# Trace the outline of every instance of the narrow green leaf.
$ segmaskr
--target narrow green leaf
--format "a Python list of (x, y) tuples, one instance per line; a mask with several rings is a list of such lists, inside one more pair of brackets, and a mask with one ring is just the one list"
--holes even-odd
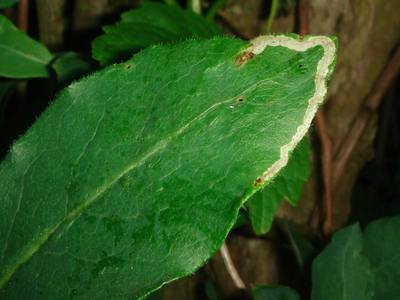
[(2, 9), (13, 6), (14, 5), (20, 1), (18, 0), (0, 0), (0, 9)]
[(79, 54), (75, 52), (67, 52), (58, 56), (55, 60), (51, 65), (56, 72), (58, 81), (60, 86), (65, 86), (69, 84), (74, 80), (78, 79), (92, 70), (92, 67), (90, 63), (81, 58)]
[(364, 246), (363, 253), (369, 260), (371, 267), (371, 271), (374, 275), (375, 279), (374, 292), (373, 300), (384, 300), (397, 299), (400, 294), (400, 216), (396, 217), (384, 218), (373, 222), (368, 225), (364, 234)]
[(300, 198), (303, 185), (306, 180), (308, 180), (310, 173), (310, 146), (307, 138), (304, 138), (299, 144), (293, 152), (287, 165), (271, 183), (262, 190), (258, 191), (247, 203), (252, 226), (256, 234), (264, 234), (268, 232), (271, 226), (277, 209), (281, 201), (285, 199), (295, 206)]
[(193, 37), (204, 38), (210, 38), (215, 36), (221, 34), (220, 30), (212, 23), (201, 16), (191, 11), (186, 11), (178, 7), (170, 6), (160, 3), (155, 3), (145, 2), (140, 8), (129, 11), (123, 14), (121, 21), (111, 26), (105, 26), (103, 29), (105, 34), (95, 39), (92, 44), (92, 54), (94, 58), (104, 65), (129, 57), (137, 50), (156, 44), (175, 42)]
[(348, 299), (357, 300), (365, 300), (372, 299), (372, 285), (373, 279), (368, 260), (361, 254), (363, 247), (363, 243), (361, 230), (358, 224), (344, 228), (337, 232), (334, 236), (331, 243), (327, 247), (313, 262), (312, 271), (312, 300), (344, 300)]
[(4, 16), (0, 15), (0, 76), (12, 78), (20, 78), (45, 77), (50, 76), (46, 65), (51, 61), (52, 56), (45, 46), (34, 40), (19, 30)]
[(294, 290), (288, 287), (280, 286), (258, 286), (252, 290), (252, 294), (254, 298), (254, 300), (300, 300), (300, 297), (298, 293)]
[(220, 247), (236, 219), (239, 208), (250, 196), (278, 173), (287, 163), (289, 154), (305, 135), (326, 92), (326, 81), (332, 71), (336, 48), (335, 41), (327, 37), (265, 36), (249, 42), (228, 38), (218, 38), (203, 41), (191, 40), (176, 44), (149, 47), (124, 64), (113, 65), (72, 85), (62, 92), (25, 135), (14, 144), (0, 169), (0, 298), (13, 299), (37, 298), (48, 299), (87, 299), (140, 298), (167, 282), (194, 272)]

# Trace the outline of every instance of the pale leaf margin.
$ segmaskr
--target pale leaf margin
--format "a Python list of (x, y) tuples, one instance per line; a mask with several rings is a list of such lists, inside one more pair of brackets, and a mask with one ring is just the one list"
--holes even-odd
[[(318, 63), (316, 74), (314, 78), (315, 87), (315, 91), (311, 98), (308, 99), (308, 105), (303, 119), (303, 123), (298, 126), (296, 132), (288, 144), (283, 145), (280, 149), (280, 158), (254, 181), (256, 184), (245, 194), (237, 211), (238, 215), (240, 207), (258, 191), (266, 186), (287, 164), (291, 153), (308, 132), (317, 111), (319, 107), (323, 102), (327, 93), (327, 84), (335, 65), (337, 48), (336, 38), (327, 36), (308, 36), (302, 37), (294, 34), (292, 35), (268, 35), (260, 36), (250, 41), (250, 46), (242, 51), (242, 53), (250, 53), (254, 55), (260, 54), (268, 47), (282, 46), (298, 52), (304, 52), (313, 47), (320, 46), (324, 49), (324, 55)], [(152, 293), (163, 286), (184, 276), (180, 276), (164, 282), (159, 286), (149, 291), (138, 299), (143, 300)], [(221, 246), (237, 220), (233, 220), (230, 226), (225, 233), (222, 241), (220, 241)], [(196, 269), (201, 268), (200, 264)]]
[(254, 193), (263, 188), (287, 165), (291, 153), (307, 133), (312, 123), (312, 121), (320, 105), (322, 104), (327, 93), (327, 83), (333, 70), (336, 60), (337, 43), (335, 37), (321, 36), (313, 36), (299, 37), (296, 35), (266, 35), (260, 36), (250, 41), (251, 45), (243, 51), (255, 55), (261, 54), (267, 47), (273, 47), (280, 46), (288, 48), (295, 51), (302, 52), (314, 47), (319, 46), (323, 48), (324, 52), (323, 56), (318, 63), (316, 73), (314, 78), (315, 88), (314, 94), (308, 101), (308, 106), (304, 115), (303, 123), (299, 125), (295, 133), (290, 142), (280, 147), (280, 158), (275, 162), (262, 174), (255, 180), (255, 187), (247, 193), (242, 200), (243, 205)]

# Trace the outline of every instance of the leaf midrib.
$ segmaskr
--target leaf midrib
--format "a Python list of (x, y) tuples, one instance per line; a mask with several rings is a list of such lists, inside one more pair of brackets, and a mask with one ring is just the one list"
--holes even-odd
[(48, 63), (45, 61), (43, 61), (36, 57), (25, 53), (21, 51), (14, 48), (8, 47), (10, 46), (0, 45), (0, 48), (2, 48), (21, 56), (25, 58), (34, 62), (39, 63), (43, 65), (45, 65)]
[[(77, 207), (61, 220), (52, 227), (47, 229), (41, 235), (42, 238), (37, 239), (38, 242), (34, 243), (30, 243), (25, 246), (21, 252), (22, 254), (19, 259), (16, 260), (16, 263), (9, 266), (5, 266), (3, 274), (0, 278), (0, 289), (5, 285), (22, 264), (26, 263), (49, 239), (63, 223), (73, 221), (88, 207), (98, 199), (117, 182), (124, 176), (133, 170), (139, 167), (149, 158), (170, 144), (172, 140), (180, 135), (188, 129), (192, 124), (220, 106), (226, 103), (228, 103), (236, 99), (238, 95), (236, 95), (228, 99), (218, 102), (212, 105), (189, 121), (170, 135), (159, 141), (142, 156), (127, 167), (111, 180), (103, 184), (101, 188), (97, 189), (96, 193), (84, 200), (82, 204)], [(259, 85), (271, 80), (268, 78), (259, 81), (238, 94), (246, 93), (248, 91), (255, 88)]]

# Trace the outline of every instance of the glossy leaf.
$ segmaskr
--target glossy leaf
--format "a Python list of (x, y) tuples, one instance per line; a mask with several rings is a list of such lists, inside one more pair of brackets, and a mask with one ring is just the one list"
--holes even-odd
[(103, 65), (131, 56), (136, 51), (151, 45), (165, 43), (169, 43), (194, 37), (203, 38), (210, 38), (215, 36), (221, 34), (220, 30), (212, 23), (201, 16), (188, 10), (184, 10), (178, 7), (170, 6), (160, 3), (144, 2), (140, 8), (123, 13), (121, 21), (111, 26), (107, 26), (103, 27), (105, 34), (95, 39), (92, 44), (92, 51), (93, 57)]
[(288, 287), (280, 286), (258, 286), (252, 290), (253, 299), (256, 300), (300, 300), (300, 297), (298, 293), (294, 290)]
[(14, 5), (20, 1), (18, 0), (0, 0), (0, 9), (1, 9), (13, 6)]
[(266, 36), (249, 42), (228, 38), (218, 38), (202, 41), (192, 40), (173, 45), (149, 47), (124, 64), (113, 65), (73, 84), (64, 90), (27, 133), (12, 146), (8, 155), (0, 167), (0, 298), (15, 299), (34, 298), (61, 299), (73, 298), (82, 299), (138, 298), (167, 282), (192, 273), (218, 250), (236, 219), (239, 208), (258, 189), (271, 180), (287, 162), (289, 154), (307, 132), (318, 106), (326, 93), (326, 81), (332, 70), (336, 49), (334, 41), (327, 37), (310, 37), (299, 40), (296, 36)]
[(11, 78), (47, 77), (49, 74), (47, 67), (52, 58), (52, 56), (45, 46), (34, 40), (18, 29), (4, 16), (0, 15), (0, 76)]
[(294, 150), (287, 165), (271, 183), (265, 188), (259, 191), (246, 203), (249, 210), (249, 214), (253, 228), (256, 234), (264, 234), (268, 232), (271, 226), (277, 209), (282, 200), (285, 199), (293, 205), (296, 205), (301, 195), (303, 185), (306, 180), (308, 180), (310, 172), (310, 146), (307, 138), (304, 138)]

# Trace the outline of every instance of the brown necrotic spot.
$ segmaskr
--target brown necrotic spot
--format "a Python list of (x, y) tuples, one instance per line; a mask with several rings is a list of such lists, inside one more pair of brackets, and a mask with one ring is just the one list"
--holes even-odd
[(264, 181), (260, 178), (258, 178), (254, 181), (253, 185), (256, 187), (262, 184), (263, 182)]
[(235, 60), (235, 64), (238, 68), (239, 67), (243, 65), (248, 61), (252, 59), (255, 55), (254, 53), (247, 51), (245, 52), (243, 52), (238, 55)]
[(125, 69), (129, 70), (130, 69), (134, 66), (133, 65), (129, 63), (125, 65)]

